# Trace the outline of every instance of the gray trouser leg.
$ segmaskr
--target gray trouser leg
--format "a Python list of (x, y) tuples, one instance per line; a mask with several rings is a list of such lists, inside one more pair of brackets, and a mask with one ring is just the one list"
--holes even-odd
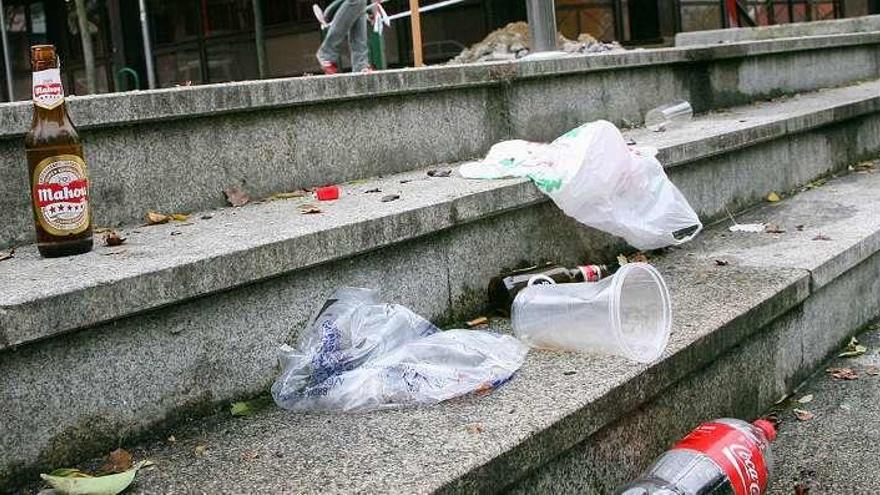
[(353, 72), (359, 72), (365, 69), (369, 66), (368, 29), (367, 17), (363, 14), (359, 19), (355, 21), (351, 28), (349, 35), (349, 41)]
[(339, 62), (341, 53), (342, 44), (346, 37), (350, 35), (357, 21), (363, 19), (366, 6), (366, 0), (345, 0), (334, 15), (324, 41), (318, 51), (318, 56), (321, 60), (328, 61)]

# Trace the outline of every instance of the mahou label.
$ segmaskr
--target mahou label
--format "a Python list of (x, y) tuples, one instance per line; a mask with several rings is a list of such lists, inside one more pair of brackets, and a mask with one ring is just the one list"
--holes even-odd
[(700, 426), (674, 446), (678, 449), (688, 449), (703, 453), (713, 460), (725, 473), (730, 481), (734, 495), (761, 495), (766, 488), (769, 474), (761, 448), (752, 438), (747, 438), (743, 432), (732, 426), (722, 423), (710, 422)]
[(53, 109), (60, 105), (64, 100), (64, 92), (60, 73), (60, 69), (55, 68), (39, 71), (33, 73), (33, 101), (36, 106), (46, 109)]
[(44, 159), (36, 166), (33, 176), (33, 202), (37, 220), (44, 229), (51, 234), (58, 236), (79, 234), (87, 229), (90, 223), (89, 219), (88, 184), (85, 161), (76, 155), (60, 155)]

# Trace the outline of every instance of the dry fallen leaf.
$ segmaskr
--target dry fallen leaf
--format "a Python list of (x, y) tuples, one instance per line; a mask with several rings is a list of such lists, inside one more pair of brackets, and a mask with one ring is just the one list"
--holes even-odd
[(190, 217), (186, 214), (178, 213), (174, 213), (170, 215), (173, 220), (181, 222), (185, 222)]
[(14, 258), (14, 254), (15, 250), (16, 249), (12, 248), (7, 252), (0, 252), (0, 261), (3, 261)]
[(202, 444), (195, 446), (194, 453), (195, 455), (202, 456), (206, 453), (207, 449), (207, 445)]
[(808, 421), (814, 418), (816, 416), (812, 412), (804, 410), (798, 409), (794, 409), (793, 412), (794, 416), (800, 421)]
[(301, 214), (315, 214), (322, 213), (322, 211), (317, 205), (311, 204), (302, 204), (297, 207)]
[(872, 376), (876, 376), (880, 375), (880, 370), (877, 366), (871, 365), (866, 367), (865, 372), (867, 374)]
[(160, 213), (153, 211), (148, 211), (146, 217), (148, 225), (152, 225), (165, 224), (171, 220), (171, 216)]
[(483, 432), (484, 430), (482, 423), (474, 423), (469, 425), (468, 425), (467, 429), (469, 433), (474, 434), (478, 434)]
[(224, 190), (227, 200), (230, 205), (234, 207), (241, 207), (250, 202), (250, 197), (248, 193), (238, 186), (234, 186)]
[(829, 241), (832, 239), (831, 238), (827, 236), (822, 234), (818, 234), (811, 240), (818, 241)]
[(105, 245), (110, 247), (122, 245), (127, 239), (122, 237), (116, 232), (111, 230), (105, 233), (104, 237), (104, 241)]
[(489, 320), (486, 316), (482, 316), (477, 318), (476, 318), (467, 322), (468, 327), (470, 328), (474, 328), (474, 327), (487, 325), (489, 324)]
[(391, 194), (389, 195), (383, 196), (381, 199), (382, 202), (389, 202), (394, 201), (400, 199), (400, 195), (396, 194)]
[(785, 233), (786, 231), (776, 224), (767, 224), (765, 227), (765, 232), (767, 233), (771, 233), (778, 234)]
[(858, 379), (858, 374), (853, 369), (847, 368), (830, 368), (825, 371), (831, 374), (831, 376), (837, 379), (846, 380), (854, 380)]
[(811, 394), (803, 396), (799, 400), (798, 398), (798, 403), (802, 404), (806, 404), (811, 402), (814, 398), (815, 397)]
[(838, 357), (844, 358), (845, 357), (855, 357), (867, 353), (867, 347), (860, 344), (857, 338), (852, 337), (850, 341), (844, 350), (844, 351), (838, 354)]
[(775, 192), (772, 192), (768, 194), (767, 198), (766, 198), (768, 202), (777, 202), (781, 200), (780, 196)]
[(132, 468), (133, 462), (133, 457), (129, 452), (123, 449), (118, 449), (113, 451), (109, 455), (108, 460), (100, 470), (103, 473), (122, 473)]

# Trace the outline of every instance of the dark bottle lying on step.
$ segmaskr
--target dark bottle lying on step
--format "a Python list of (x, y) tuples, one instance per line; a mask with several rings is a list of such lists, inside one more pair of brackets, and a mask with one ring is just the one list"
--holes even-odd
[(619, 268), (619, 264), (605, 265), (584, 265), (571, 269), (552, 263), (535, 266), (514, 271), (495, 277), (490, 280), (488, 291), (489, 302), (492, 307), (504, 315), (508, 315), (513, 301), (518, 293), (523, 289), (531, 285), (588, 282), (596, 282), (613, 274)]
[(89, 183), (80, 139), (67, 113), (58, 59), (53, 45), (36, 45), (31, 48), (33, 75), (33, 120), (25, 140), (37, 244), (40, 253), (47, 258), (85, 253), (92, 249), (92, 224), (89, 200)]

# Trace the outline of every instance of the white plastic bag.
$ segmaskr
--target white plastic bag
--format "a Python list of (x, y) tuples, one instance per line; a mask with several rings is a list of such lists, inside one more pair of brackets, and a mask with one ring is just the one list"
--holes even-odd
[(596, 121), (576, 128), (547, 145), (522, 141), (508, 141), (494, 145), (484, 161), (462, 165), (460, 172), (466, 178), (528, 177), (566, 213), (586, 225), (621, 237), (638, 249), (647, 250), (680, 244), (691, 239), (701, 231), (702, 223), (679, 190), (666, 176), (653, 148), (630, 148), (617, 128), (607, 121)]
[(309, 329), (302, 334), (298, 350), (284, 345), (280, 354), (283, 371), (272, 387), (272, 395), (278, 405), (287, 409), (301, 411), (367, 411), (413, 405), (432, 404), (479, 390), (491, 390), (508, 380), (523, 363), (527, 348), (513, 337), (487, 332), (464, 330), (439, 331), (434, 325), (402, 306), (376, 303), (375, 292), (364, 289), (341, 289), (330, 298)]

